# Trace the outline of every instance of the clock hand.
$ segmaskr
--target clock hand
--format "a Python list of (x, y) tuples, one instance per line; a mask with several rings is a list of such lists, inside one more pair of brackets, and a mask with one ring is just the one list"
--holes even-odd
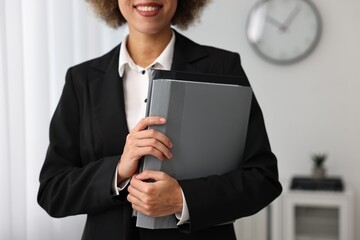
[(300, 5), (296, 5), (296, 6), (285, 21), (285, 23), (283, 24), (286, 28), (287, 30), (291, 24), (294, 20), (301, 10), (301, 9)]
[(274, 26), (278, 28), (281, 32), (285, 32), (287, 30), (287, 26), (284, 25), (272, 17), (268, 15), (266, 16), (266, 20)]

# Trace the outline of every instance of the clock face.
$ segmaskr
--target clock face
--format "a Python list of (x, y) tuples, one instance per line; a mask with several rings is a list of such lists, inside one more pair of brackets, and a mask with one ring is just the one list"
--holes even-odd
[(321, 21), (319, 13), (313, 3), (308, 0), (262, 0), (256, 4), (250, 13), (247, 26), (247, 36), (250, 43), (258, 54), (265, 59), (271, 62), (279, 64), (288, 64), (297, 62), (303, 59), (313, 51), (319, 40), (321, 32)]

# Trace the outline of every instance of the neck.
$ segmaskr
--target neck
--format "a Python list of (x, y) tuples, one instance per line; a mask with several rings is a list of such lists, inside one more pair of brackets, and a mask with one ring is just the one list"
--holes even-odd
[(133, 31), (134, 32), (130, 31), (127, 41), (127, 49), (129, 53), (135, 64), (144, 68), (150, 65), (163, 51), (166, 47), (170, 41), (172, 36), (172, 31), (170, 27), (168, 30), (161, 33), (152, 35), (148, 34), (145, 34)]

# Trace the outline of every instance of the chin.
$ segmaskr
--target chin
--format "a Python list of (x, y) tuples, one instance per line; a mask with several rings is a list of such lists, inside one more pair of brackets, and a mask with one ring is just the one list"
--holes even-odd
[(137, 32), (138, 31), (144, 34), (150, 35), (154, 35), (164, 33), (170, 30), (171, 30), (171, 26), (162, 26), (162, 27), (158, 25), (150, 24), (145, 24), (139, 28), (137, 28)]

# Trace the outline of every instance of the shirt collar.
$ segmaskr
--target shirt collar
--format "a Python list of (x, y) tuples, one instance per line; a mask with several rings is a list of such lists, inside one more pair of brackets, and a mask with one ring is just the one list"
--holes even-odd
[(125, 36), (123, 40), (120, 48), (119, 61), (119, 67), (118, 69), (120, 77), (122, 77), (124, 73), (125, 69), (126, 64), (127, 65), (132, 69), (138, 70), (139, 71), (143, 70), (147, 70), (152, 67), (160, 69), (170, 70), (172, 62), (175, 44), (175, 35), (173, 31), (172, 33), (172, 37), (170, 41), (166, 47), (163, 51), (155, 61), (147, 67), (145, 69), (135, 64), (132, 59), (126, 47), (127, 39), (128, 39), (128, 35)]

